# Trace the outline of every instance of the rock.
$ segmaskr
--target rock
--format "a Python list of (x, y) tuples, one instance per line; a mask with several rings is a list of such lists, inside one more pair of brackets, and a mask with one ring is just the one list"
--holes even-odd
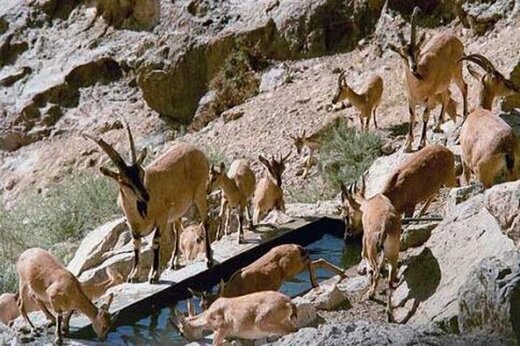
[(506, 336), (511, 344), (519, 344), (520, 338), (520, 250), (498, 255), (502, 258), (492, 257), (484, 259), (477, 267), (473, 269), (464, 285), (459, 290), (458, 302), (460, 309), (458, 320), (460, 330), (465, 333), (469, 332), (482, 331), (489, 333), (496, 333)]
[(272, 210), (261, 222), (262, 223), (274, 225), (279, 225), (288, 223), (294, 220), (292, 217), (280, 211), (276, 210)]
[(368, 170), (368, 174), (366, 178), (366, 197), (369, 198), (382, 191), (387, 181), (394, 170), (407, 160), (408, 157), (413, 154), (405, 153), (400, 151), (388, 156), (383, 156), (376, 159)]
[(317, 318), (316, 308), (310, 303), (305, 299), (301, 297), (297, 297), (291, 300), (295, 304), (297, 308), (297, 312), (295, 324), (297, 328), (301, 328), (309, 326), (313, 324)]
[(492, 28), (497, 21), (512, 13), (514, 7), (515, 1), (509, 0), (504, 0), (502, 1), (485, 2), (481, 1), (468, 1), (462, 2), (461, 15), (471, 28), (476, 35), (482, 35)]
[(504, 234), (513, 240), (518, 248), (520, 245), (520, 181), (513, 182), (496, 185), (486, 191), (484, 203), (487, 210), (494, 216), (501, 228)]
[(188, 128), (189, 132), (195, 132), (200, 130), (210, 122), (218, 117), (216, 106), (216, 99), (217, 95), (215, 91), (210, 90), (199, 100), (199, 104), (192, 121)]
[(9, 87), (32, 72), (31, 68), (27, 66), (22, 67), (24, 68), (19, 69), (12, 73), (6, 76), (3, 76), (0, 80), (0, 85), (5, 87)]
[(21, 342), (15, 332), (2, 323), (0, 321), (0, 345), (17, 345)]
[(302, 217), (322, 215), (339, 215), (339, 209), (340, 204), (339, 200), (330, 200), (328, 201), (318, 201), (315, 203), (291, 203), (286, 205), (286, 211), (288, 215)]
[(322, 283), (317, 287), (312, 289), (303, 296), (302, 299), (309, 302), (311, 304), (317, 309), (322, 310), (333, 310), (347, 300), (343, 293), (339, 290), (336, 283), (332, 282), (333, 283)]
[(361, 275), (363, 276), (358, 276), (350, 278), (347, 278), (343, 280), (337, 285), (338, 289), (342, 292), (347, 296), (351, 295), (356, 294), (365, 290), (370, 286), (370, 279), (365, 275)]
[(461, 187), (449, 189), (448, 198), (446, 210), (452, 210), (456, 206), (472, 197), (484, 192), (485, 189), (483, 185), (477, 183)]
[(437, 223), (421, 223), (419, 224), (411, 224), (403, 228), (401, 235), (400, 244), (400, 251), (404, 251), (412, 247), (416, 247), (420, 246), (426, 242), (429, 238), (433, 229), (437, 226)]
[(285, 336), (268, 345), (286, 346), (317, 345), (327, 346), (344, 345), (413, 345), (417, 344), (444, 345), (466, 345), (471, 346), (482, 345), (506, 345), (506, 339), (499, 336), (494, 336), (478, 334), (460, 335), (455, 335), (445, 334), (438, 330), (425, 328), (416, 328), (406, 325), (375, 323), (361, 320), (360, 321), (336, 324), (323, 324), (316, 328), (302, 328), (298, 332)]
[[(478, 195), (456, 206), (432, 232), (431, 236), (424, 245), (424, 249), (419, 255), (411, 257), (403, 266), (404, 283), (396, 289), (394, 296), (394, 304), (403, 304), (406, 299), (413, 299), (419, 303), (417, 310), (408, 323), (415, 325), (424, 325), (433, 323), (448, 331), (458, 331), (457, 320), (459, 309), (457, 298), (459, 289), (468, 280), (469, 274), (484, 258), (504, 253), (515, 249), (513, 241), (504, 235), (497, 221), (485, 208), (484, 196)], [(401, 300), (399, 297), (406, 297)]]
[(98, 14), (102, 15), (106, 22), (114, 27), (121, 28), (141, 30), (149, 30), (159, 23), (160, 19), (161, 9), (160, 0), (138, 0), (130, 1), (108, 0), (96, 0), (96, 7)]
[(270, 69), (263, 73), (260, 84), (259, 88), (260, 92), (266, 92), (275, 90), (278, 87), (284, 84), (288, 81), (289, 76), (283, 64), (281, 64)]

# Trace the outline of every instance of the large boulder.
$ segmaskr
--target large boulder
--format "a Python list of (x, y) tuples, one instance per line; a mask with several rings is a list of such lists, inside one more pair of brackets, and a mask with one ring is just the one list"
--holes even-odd
[(512, 344), (518, 344), (520, 340), (520, 251), (516, 250), (499, 256), (484, 259), (477, 267), (473, 269), (464, 285), (460, 287), (458, 301), (460, 309), (458, 321), (461, 332), (478, 332), (497, 333), (507, 336)]
[[(410, 322), (415, 325), (427, 325), (433, 323), (448, 331), (459, 331), (457, 320), (459, 312), (459, 307), (457, 300), (459, 290), (469, 279), (471, 270), (477, 267), (484, 258), (499, 255), (515, 249), (515, 245), (511, 239), (504, 235), (498, 221), (485, 209), (485, 199), (483, 195), (478, 195), (458, 205), (447, 212), (444, 221), (433, 230), (431, 236), (424, 245), (424, 250), (406, 261), (402, 267), (404, 282), (396, 290), (394, 294), (394, 305), (409, 306), (411, 315)], [(407, 305), (408, 300), (415, 304)]]
[(297, 332), (283, 337), (269, 345), (291, 346), (312, 345), (332, 346), (339, 345), (414, 345), (418, 344), (431, 345), (466, 345), (470, 346), (485, 345), (506, 345), (506, 339), (499, 336), (493, 336), (477, 334), (463, 335), (456, 335), (444, 334), (440, 331), (435, 329), (415, 328), (405, 325), (374, 323), (361, 320), (354, 322), (335, 324), (323, 324), (316, 328), (302, 328)]
[(96, 3), (96, 8), (99, 14), (110, 24), (118, 28), (122, 28), (146, 30), (151, 29), (160, 22), (161, 7), (160, 0), (133, 0), (129, 1), (111, 0), (98, 0)]
[(520, 246), (520, 181), (516, 181), (495, 186), (485, 192), (485, 206), (489, 213), (494, 216), (505, 235), (512, 239), (519, 248)]

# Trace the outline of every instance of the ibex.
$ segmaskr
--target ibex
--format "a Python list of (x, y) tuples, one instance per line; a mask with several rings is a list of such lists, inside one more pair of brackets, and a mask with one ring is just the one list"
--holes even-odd
[(32, 297), (45, 314), (56, 319), (56, 344), (62, 345), (62, 327), (63, 313), (70, 311), (77, 311), (86, 315), (91, 322), (94, 330), (101, 341), (105, 339), (112, 325), (112, 321), (109, 309), (114, 295), (109, 296), (106, 303), (97, 308), (86, 295), (76, 277), (63, 266), (55, 257), (45, 250), (37, 248), (33, 248), (25, 251), (21, 254), (17, 262), (16, 267), (19, 279), (19, 305), (20, 313), (28, 324), (35, 330), (34, 326), (27, 316), (26, 306), (28, 297)]
[(393, 288), (393, 284), (396, 279), (400, 242), (401, 228), (401, 219), (399, 214), (392, 204), (389, 198), (382, 194), (378, 194), (369, 199), (365, 199), (365, 184), (363, 175), (361, 188), (359, 192), (351, 193), (355, 188), (349, 190), (342, 184), (342, 193), (346, 195), (346, 198), (354, 200), (360, 207), (362, 214), (363, 235), (362, 248), (362, 256), (366, 261), (368, 266), (367, 271), (371, 281), (371, 286), (368, 292), (367, 296), (370, 300), (374, 297), (378, 284), (380, 273), (380, 269), (383, 263), (379, 263), (379, 253), (382, 249), (384, 256), (382, 260), (386, 260), (389, 267), (387, 301), (386, 314), (389, 322), (394, 321), (393, 316), (391, 302), (391, 297)]
[(463, 115), (465, 120), (467, 113), (467, 85), (463, 79), (461, 58), (464, 54), (464, 47), (460, 39), (450, 32), (443, 32), (436, 35), (423, 46), (425, 39), (424, 32), (416, 42), (416, 21), (419, 10), (417, 6), (412, 13), (410, 43), (406, 43), (402, 32), (398, 36), (403, 46), (399, 48), (389, 43), (389, 48), (399, 54), (404, 64), (404, 77), (406, 84), (410, 121), (408, 135), (404, 151), (411, 152), (414, 138), (413, 131), (415, 124), (415, 109), (417, 105), (425, 105), (423, 116), (423, 124), (419, 148), (426, 146), (426, 133), (430, 110), (438, 103), (429, 99), (441, 96), (443, 100), (439, 119), (443, 119), (445, 111), (449, 102), (449, 84), (454, 81), (463, 96)]
[(459, 59), (462, 60), (466, 60), (474, 63), (481, 67), (486, 73), (482, 74), (478, 72), (469, 65), (467, 66), (468, 70), (473, 77), (480, 81), (479, 96), (479, 107), (491, 111), (494, 99), (497, 97), (507, 96), (516, 93), (520, 93), (520, 86), (516, 85), (513, 81), (504, 77), (494, 66), (491, 61), (482, 55), (478, 54), (470, 54)]
[(269, 161), (259, 154), (259, 159), (266, 169), (264, 176), (259, 181), (256, 187), (253, 199), (254, 210), (253, 217), (254, 226), (258, 224), (263, 214), (271, 210), (276, 209), (285, 212), (285, 206), (282, 185), (282, 175), (285, 169), (285, 162), (290, 155), (290, 151), (284, 158), (280, 154), (280, 158), (276, 160), (273, 155)]
[[(387, 196), (399, 214), (405, 213), (406, 217), (411, 217), (418, 203), (425, 202), (418, 215), (423, 215), (431, 202), (442, 186), (457, 187), (457, 178), (455, 168), (454, 155), (450, 150), (441, 145), (430, 145), (414, 153), (391, 174), (380, 194)], [(353, 199), (348, 196), (353, 194), (342, 190), (343, 216), (346, 225), (345, 238), (363, 232), (361, 206)]]
[(236, 297), (255, 292), (271, 290), (276, 291), (280, 288), (284, 281), (289, 280), (302, 271), (308, 270), (312, 286), (317, 288), (318, 284), (316, 273), (316, 268), (322, 268), (327, 270), (334, 274), (344, 277), (345, 275), (344, 271), (340, 268), (323, 259), (312, 261), (307, 250), (301, 246), (293, 244), (284, 244), (273, 248), (264, 255), (249, 265), (236, 271), (231, 277), (227, 283), (221, 282), (217, 295), (190, 290), (192, 294), (201, 298), (201, 305), (205, 310), (217, 297)]
[(501, 74), (486, 57), (478, 54), (465, 56), (461, 59), (470, 61), (482, 67), (486, 73), (482, 75), (468, 65), (468, 70), (472, 76), (480, 80), (479, 107), (470, 114), (461, 129), (460, 138), (462, 153), (463, 174), (468, 184), (472, 171), (483, 185), (488, 188), (499, 182), (516, 180), (519, 176), (518, 161), (520, 153), (520, 144), (512, 128), (502, 119), (491, 112), (494, 98), (520, 92), (520, 88)]
[[(106, 272), (108, 277), (106, 280), (96, 283), (80, 283), (82, 290), (89, 299), (93, 300), (100, 297), (111, 287), (116, 286), (124, 282), (124, 277), (109, 267), (107, 267)], [(20, 315), (20, 312), (18, 308), (18, 294), (10, 293), (5, 293), (0, 296), (0, 321), (5, 324), (8, 324)], [(31, 297), (26, 297), (25, 309), (27, 313), (39, 310), (41, 309)], [(68, 322), (72, 314), (72, 311), (66, 313), (63, 322), (63, 330), (67, 331)], [(52, 318), (51, 322), (55, 322)]]
[[(204, 229), (202, 224), (193, 224), (185, 227), (181, 233), (179, 242), (180, 250), (186, 262), (194, 260), (198, 254), (205, 252), (204, 233)], [(216, 236), (215, 232), (210, 231), (209, 234), (210, 239), (210, 243), (215, 240)]]
[(376, 111), (381, 101), (383, 90), (383, 79), (378, 75), (371, 75), (359, 93), (357, 93), (348, 85), (346, 80), (345, 71), (343, 71), (338, 78), (338, 85), (336, 93), (332, 101), (333, 105), (346, 99), (348, 99), (352, 105), (358, 109), (359, 113), (359, 118), (362, 130), (368, 130), (371, 117), (374, 117), (374, 125), (377, 130), (378, 127), (376, 117)]
[[(209, 162), (204, 153), (191, 144), (183, 143), (175, 144), (168, 150), (143, 169), (142, 164), (146, 154), (144, 149), (138, 158), (130, 128), (125, 123), (130, 144), (131, 165), (127, 165), (119, 153), (102, 139), (98, 139), (88, 135), (83, 136), (92, 140), (103, 149), (117, 168), (118, 172), (112, 171), (104, 167), (99, 168), (102, 174), (116, 181), (119, 185), (119, 192), (118, 203), (121, 207), (125, 215), (134, 240), (134, 263), (128, 281), (135, 282), (139, 274), (139, 263), (141, 243), (141, 239), (155, 230), (153, 241), (153, 262), (149, 277), (150, 282), (157, 282), (160, 276), (160, 258), (166, 263), (171, 254), (164, 250), (160, 257), (160, 241), (163, 234), (168, 231), (168, 224), (169, 220), (174, 225), (189, 209), (194, 202), (197, 208), (205, 229), (206, 258), (208, 267), (212, 266), (212, 258), (210, 245), (208, 241), (207, 209), (206, 188), (209, 171)], [(175, 243), (179, 237), (177, 233)]]
[(281, 293), (273, 291), (265, 291), (232, 298), (219, 298), (207, 310), (196, 316), (190, 316), (186, 318), (183, 314), (176, 310), (171, 322), (176, 326), (183, 337), (190, 341), (196, 341), (206, 329), (214, 332), (213, 346), (221, 346), (226, 337), (236, 337), (246, 339), (256, 339), (276, 335), (285, 335), (297, 331), (295, 320), (297, 316), (297, 309), (289, 297)]
[[(229, 225), (231, 209), (238, 210), (237, 218), (238, 220), (238, 244), (244, 243), (243, 220), (244, 211), (250, 227), (252, 226), (252, 220), (250, 212), (250, 201), (255, 190), (256, 180), (255, 174), (251, 169), (248, 160), (233, 160), (227, 175), (225, 171), (225, 163), (221, 163), (219, 169), (215, 168), (212, 164), (209, 175), (209, 182), (211, 186), (216, 185), (222, 189), (221, 207), (219, 215), (219, 224), (217, 234), (218, 240), (222, 235), (222, 228), (224, 229), (223, 233), (227, 236), (229, 229)], [(224, 217), (225, 212), (225, 219), (224, 228), (222, 225)]]

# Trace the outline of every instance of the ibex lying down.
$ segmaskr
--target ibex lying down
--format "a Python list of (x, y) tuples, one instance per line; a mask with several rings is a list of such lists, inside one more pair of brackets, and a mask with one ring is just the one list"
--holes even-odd
[[(121, 274), (116, 272), (109, 267), (107, 267), (106, 272), (108, 277), (106, 280), (96, 283), (80, 283), (83, 291), (88, 298), (92, 300), (99, 298), (111, 287), (116, 286), (124, 282), (124, 278)], [(0, 296), (0, 321), (5, 324), (8, 324), (20, 315), (20, 312), (18, 306), (18, 294), (10, 293), (5, 293)], [(27, 313), (39, 310), (41, 309), (31, 297), (27, 297), (25, 308)], [(64, 316), (63, 325), (63, 330), (67, 331), (68, 321), (73, 312), (69, 312)]]
[[(418, 203), (425, 202), (418, 216), (423, 215), (431, 202), (443, 185), (450, 187), (457, 187), (457, 180), (455, 168), (454, 155), (449, 149), (441, 145), (430, 145), (413, 154), (391, 174), (381, 193), (388, 197), (399, 214), (404, 212), (406, 217), (410, 217), (414, 214), (415, 207)], [(343, 217), (346, 225), (345, 234), (346, 238), (352, 235), (360, 234), (363, 230), (362, 225), (362, 214), (359, 203), (351, 198), (347, 198), (348, 194), (343, 193)]]
[[(172, 225), (186, 213), (194, 202), (204, 225), (205, 231), (205, 239), (208, 240), (207, 225), (207, 209), (206, 188), (209, 171), (209, 162), (204, 153), (192, 145), (185, 143), (175, 144), (168, 150), (143, 169), (141, 165), (147, 152), (143, 150), (138, 158), (130, 129), (126, 123), (130, 145), (131, 165), (127, 165), (119, 153), (102, 139), (97, 139), (88, 135), (83, 136), (92, 140), (103, 149), (118, 169), (118, 173), (103, 167), (99, 168), (102, 174), (116, 181), (119, 185), (119, 195), (118, 202), (125, 215), (134, 240), (134, 265), (128, 279), (131, 283), (137, 279), (139, 274), (139, 263), (141, 243), (141, 239), (155, 230), (153, 241), (153, 262), (149, 277), (149, 282), (156, 282), (160, 276), (160, 257), (166, 263), (172, 253), (165, 250), (160, 254), (160, 244), (161, 236), (168, 231), (168, 221), (172, 222)], [(206, 241), (206, 255), (208, 267), (212, 265), (210, 242)]]
[(256, 187), (253, 199), (254, 210), (253, 217), (253, 222), (256, 226), (264, 214), (274, 209), (285, 212), (285, 206), (282, 185), (282, 175), (285, 169), (285, 162), (290, 155), (290, 151), (284, 158), (280, 154), (280, 158), (277, 161), (274, 156), (272, 156), (270, 162), (261, 155), (259, 157), (260, 162), (265, 166), (266, 170), (264, 176), (259, 181)]
[(185, 318), (183, 314), (176, 310), (172, 322), (179, 330), (182, 336), (191, 342), (200, 338), (204, 330), (210, 330), (214, 332), (213, 346), (220, 346), (226, 337), (236, 337), (246, 339), (256, 339), (276, 335), (283, 335), (296, 332), (297, 328), (294, 323), (297, 312), (296, 307), (288, 296), (274, 291), (265, 291), (232, 298), (218, 298), (209, 309), (196, 316)]
[(467, 184), (469, 182), (470, 176), (473, 172), (479, 181), (487, 188), (498, 182), (517, 180), (520, 174), (519, 169), (520, 144), (512, 128), (502, 119), (490, 111), (493, 105), (494, 98), (520, 92), (520, 87), (516, 86), (512, 81), (505, 78), (486, 57), (478, 54), (473, 54), (460, 59), (470, 61), (482, 67), (486, 73), (482, 75), (468, 65), (468, 69), (473, 76), (480, 80), (479, 103), (480, 108), (478, 108), (470, 114), (461, 129), (460, 138), (462, 153), (463, 172)]
[(368, 292), (368, 298), (371, 299), (375, 295), (380, 275), (380, 269), (383, 263), (379, 263), (379, 253), (382, 249), (384, 256), (382, 260), (386, 260), (389, 267), (387, 305), (387, 316), (389, 322), (394, 320), (392, 312), (391, 299), (393, 283), (396, 279), (400, 242), (401, 228), (401, 219), (399, 214), (387, 197), (380, 193), (369, 199), (365, 199), (365, 185), (363, 176), (361, 188), (359, 192), (352, 193), (355, 187), (349, 190), (343, 185), (341, 186), (342, 192), (346, 199), (354, 200), (361, 206), (363, 230), (362, 256), (366, 261), (368, 266), (367, 271), (371, 281), (371, 286)]
[[(204, 228), (202, 224), (194, 224), (183, 228), (181, 233), (179, 242), (180, 250), (186, 262), (194, 260), (198, 254), (205, 252), (204, 233)], [(212, 233), (210, 230), (209, 235), (210, 239), (210, 243), (216, 239), (216, 235), (214, 231)]]
[(76, 277), (65, 268), (55, 257), (45, 250), (37, 248), (33, 248), (23, 252), (20, 256), (16, 265), (19, 281), (19, 305), (20, 313), (34, 331), (34, 326), (27, 316), (26, 305), (30, 296), (35, 300), (38, 306), (52, 319), (56, 318), (56, 344), (62, 344), (62, 327), (63, 313), (70, 311), (77, 311), (86, 315), (91, 322), (94, 330), (101, 340), (105, 339), (112, 325), (112, 320), (109, 311), (113, 296), (109, 296), (106, 303), (97, 308), (86, 295)]
[(316, 273), (316, 268), (322, 268), (327, 270), (342, 277), (345, 277), (344, 271), (340, 268), (323, 259), (312, 261), (307, 250), (301, 246), (293, 244), (284, 244), (273, 248), (264, 255), (249, 265), (236, 271), (231, 277), (227, 283), (221, 282), (218, 294), (213, 296), (211, 293), (202, 293), (191, 290), (192, 294), (200, 297), (202, 306), (205, 310), (217, 297), (236, 297), (255, 292), (270, 290), (278, 290), (285, 281), (290, 279), (304, 270), (308, 270), (312, 286), (317, 288), (318, 284)]
[[(423, 124), (419, 148), (426, 146), (426, 133), (430, 110), (438, 103), (430, 99), (441, 96), (443, 101), (439, 119), (443, 119), (450, 99), (449, 88), (451, 81), (455, 82), (463, 97), (463, 114), (465, 119), (467, 115), (467, 86), (463, 78), (462, 69), (462, 64), (459, 60), (464, 56), (464, 47), (460, 39), (450, 32), (443, 32), (436, 35), (422, 47), (425, 37), (424, 32), (416, 43), (416, 23), (419, 10), (417, 6), (412, 13), (410, 43), (406, 42), (403, 35), (399, 33), (402, 46), (398, 48), (390, 43), (389, 48), (399, 54), (404, 64), (404, 78), (406, 83), (410, 120), (408, 137), (405, 146), (405, 151), (411, 152), (414, 138), (413, 131), (415, 124), (415, 109), (417, 105), (425, 105), (423, 116)], [(439, 121), (437, 126), (441, 126)]]
[(252, 221), (249, 204), (255, 190), (256, 178), (254, 172), (250, 169), (248, 160), (233, 160), (227, 175), (225, 171), (225, 163), (221, 163), (218, 170), (212, 164), (209, 175), (209, 181), (211, 186), (216, 185), (222, 189), (222, 194), (221, 207), (219, 215), (219, 224), (217, 232), (217, 238), (222, 237), (222, 224), (224, 220), (224, 211), (225, 213), (224, 235), (228, 235), (231, 209), (238, 209), (238, 243), (244, 243), (243, 220), (244, 211), (250, 227), (252, 226)]
[[(338, 85), (336, 94), (331, 102), (335, 104), (344, 100), (348, 99), (352, 105), (359, 110), (359, 118), (362, 130), (368, 130), (371, 117), (373, 116), (374, 120), (374, 125), (377, 130), (378, 127), (376, 117), (376, 111), (381, 101), (383, 90), (383, 79), (378, 75), (371, 75), (359, 93), (357, 93), (347, 84), (345, 72), (342, 72), (338, 78)], [(362, 121), (364, 117), (366, 121)]]

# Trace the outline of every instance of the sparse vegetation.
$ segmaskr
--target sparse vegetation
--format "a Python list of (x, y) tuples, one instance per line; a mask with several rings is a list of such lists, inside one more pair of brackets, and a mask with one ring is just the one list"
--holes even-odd
[[(115, 185), (107, 179), (85, 175), (74, 177), (58, 185), (54, 185), (40, 194), (32, 193), (20, 200), (16, 206), (9, 210), (0, 209), (0, 273), (0, 292), (16, 291), (16, 276), (14, 270), (14, 265), (20, 253), (29, 247), (39, 247), (48, 249), (60, 242), (67, 240), (80, 240), (86, 232), (105, 222), (120, 212), (117, 203), (117, 190)], [(60, 253), (56, 255), (62, 258), (68, 254)]]
[(323, 140), (319, 155), (319, 169), (326, 183), (330, 185), (336, 191), (341, 182), (347, 183), (354, 182), (364, 171), (368, 169), (374, 160), (381, 155), (381, 149), (383, 144), (383, 140), (377, 133), (371, 132), (358, 132), (353, 128), (344, 123), (340, 123), (327, 134), (326, 134)]
[(337, 194), (338, 190), (334, 188), (331, 184), (327, 182), (320, 176), (310, 178), (308, 183), (303, 187), (287, 187), (287, 202), (292, 203), (315, 203), (319, 201), (328, 200), (333, 198)]

